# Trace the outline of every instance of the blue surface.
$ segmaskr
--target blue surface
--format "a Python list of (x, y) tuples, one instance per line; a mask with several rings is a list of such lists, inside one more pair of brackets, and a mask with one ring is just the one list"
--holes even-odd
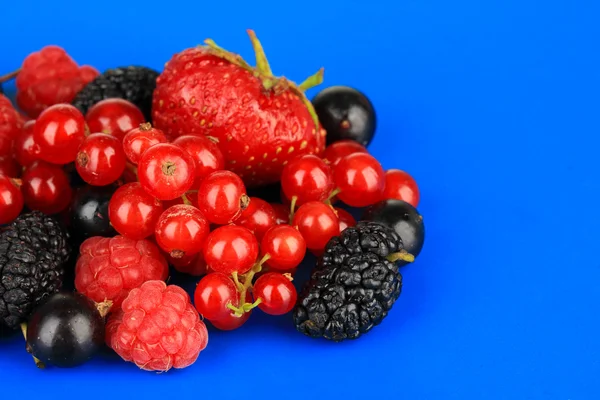
[(0, 72), (14, 70), (28, 53), (50, 43), (63, 45), (78, 62), (104, 68), (135, 63), (160, 68), (174, 53), (208, 38), (251, 59), (251, 48), (244, 29), (253, 27), (262, 41), (275, 72), (299, 81), (325, 65), (326, 85), (347, 84), (363, 90), (373, 101), (379, 116), (379, 129), (370, 149), (387, 168), (402, 168), (414, 175), (420, 186), (428, 239), (420, 259), (404, 270), (404, 292), (383, 324), (358, 341), (338, 344), (308, 339), (296, 333), (288, 317), (270, 318), (257, 313), (243, 329), (229, 333), (211, 331), (209, 346), (192, 368), (160, 375), (139, 371), (107, 354), (76, 370), (35, 370), (18, 336), (0, 341), (0, 382), (4, 383), (0, 398), (15, 398), (9, 391), (43, 391), (43, 398), (66, 397), (65, 391), (85, 391), (84, 398), (107, 398), (112, 390), (152, 398), (176, 392), (183, 398), (260, 398), (553, 399), (600, 399), (599, 289), (600, 263), (596, 248), (600, 221), (598, 148), (600, 144), (600, 31), (598, 2), (581, 0), (536, 2), (531, 0), (379, 1), (261, 2), (260, 8), (249, 2), (188, 2), (176, 8), (165, 8), (168, 3), (131, 1), (75, 2), (69, 5), (31, 0), (20, 4), (11, 0), (2, 5)]

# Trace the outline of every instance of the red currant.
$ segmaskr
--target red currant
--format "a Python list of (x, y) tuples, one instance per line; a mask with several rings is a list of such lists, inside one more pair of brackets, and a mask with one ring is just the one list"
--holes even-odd
[(289, 224), (290, 222), (290, 209), (282, 204), (276, 203), (270, 203), (274, 211), (277, 225), (285, 224)]
[(18, 217), (24, 206), (24, 201), (22, 193), (19, 187), (21, 183), (4, 175), (0, 175), (0, 226), (12, 222), (17, 217)]
[(195, 162), (196, 168), (196, 175), (194, 184), (192, 185), (192, 189), (198, 189), (201, 183), (207, 176), (213, 172), (224, 169), (224, 158), (219, 148), (209, 137), (203, 136), (196, 136), (187, 135), (179, 137), (172, 142), (184, 149), (191, 155)]
[(117, 189), (113, 195), (109, 203), (109, 219), (111, 224), (119, 234), (131, 239), (136, 240), (144, 239), (154, 233), (156, 223), (163, 211), (162, 203), (144, 191), (140, 184), (136, 182), (126, 184)]
[(27, 167), (39, 159), (39, 148), (36, 144), (33, 137), (35, 121), (31, 120), (24, 124), (21, 134), (16, 137), (14, 143), (14, 156), (16, 161), (22, 166)]
[(341, 159), (334, 169), (334, 174), (335, 182), (340, 191), (338, 195), (339, 199), (350, 206), (357, 207), (363, 207), (371, 205), (379, 201), (383, 193), (385, 186), (385, 174), (379, 162), (371, 155), (364, 153), (355, 153)]
[(273, 269), (283, 271), (291, 270), (299, 265), (302, 261), (306, 252), (306, 243), (300, 232), (289, 225), (277, 225), (267, 231), (262, 240), (261, 245), (261, 250), (263, 255), (270, 255), (266, 262), (267, 266)]
[(150, 147), (142, 156), (138, 164), (138, 179), (144, 189), (150, 194), (160, 200), (172, 200), (183, 195), (190, 188), (194, 181), (195, 173), (195, 166), (193, 158), (185, 151), (181, 148), (172, 144), (162, 143)]
[(226, 305), (231, 304), (237, 308), (239, 302), (237, 289), (234, 283), (228, 275), (218, 272), (213, 272), (202, 278), (196, 287), (194, 295), (194, 304), (200, 315), (209, 320), (217, 320), (224, 319), (229, 316), (232, 312)]
[(281, 180), (282, 190), (287, 198), (293, 201), (294, 197), (296, 198), (296, 204), (300, 205), (310, 201), (323, 201), (327, 199), (333, 188), (333, 179), (331, 169), (323, 160), (316, 156), (312, 155), (304, 155), (294, 159), (284, 166), (282, 173)]
[(208, 273), (207, 266), (204, 260), (202, 253), (201, 252), (190, 256), (187, 255), (181, 258), (173, 258), (168, 254), (166, 255), (169, 262), (176, 270), (182, 273), (194, 276), (202, 276)]
[(112, 135), (116, 137), (121, 141), (126, 133), (146, 122), (142, 113), (134, 104), (126, 100), (118, 98), (108, 98), (97, 103), (88, 110), (85, 119), (91, 133), (103, 133)]
[(253, 288), (254, 297), (256, 300), (260, 299), (258, 306), (264, 312), (271, 315), (280, 315), (288, 313), (295, 305), (297, 298), (297, 291), (289, 279), (281, 273), (271, 272), (260, 276), (256, 281)]
[(247, 322), (252, 312), (251, 310), (248, 312), (246, 312), (239, 317), (233, 314), (230, 314), (226, 317), (222, 319), (218, 320), (212, 320), (210, 321), (214, 327), (220, 330), (227, 331), (233, 330), (237, 329)]
[(257, 238), (260, 241), (264, 235), (271, 227), (276, 225), (276, 218), (275, 213), (271, 205), (262, 199), (255, 197), (250, 197), (248, 206), (242, 212), (240, 217), (235, 222), (236, 225), (242, 226), (250, 230)]
[(80, 146), (76, 159), (75, 166), (80, 176), (86, 183), (96, 186), (104, 186), (112, 183), (121, 177), (125, 169), (126, 163), (126, 159), (121, 142), (116, 137), (102, 133), (96, 133), (88, 136)]
[(23, 183), (21, 188), (27, 207), (32, 210), (38, 210), (49, 215), (58, 213), (66, 209), (71, 200), (72, 192), (68, 176), (60, 166), (38, 161), (26, 168), (23, 174), (22, 179)]
[(336, 212), (339, 222), (339, 227), (340, 233), (348, 227), (352, 227), (356, 225), (356, 221), (354, 217), (347, 211), (343, 209), (335, 207), (335, 214)]
[(324, 249), (329, 240), (333, 237), (339, 235), (339, 222), (337, 217), (331, 207), (320, 202), (310, 202), (301, 206), (296, 212), (293, 218), (292, 224), (302, 235), (306, 243), (307, 248), (313, 251), (318, 252)]
[(322, 158), (327, 161), (333, 166), (339, 163), (341, 159), (351, 154), (358, 153), (368, 153), (368, 150), (363, 146), (357, 142), (353, 140), (342, 140), (333, 143), (326, 148)]
[(66, 104), (57, 104), (46, 109), (40, 114), (34, 125), (33, 132), (34, 141), (39, 148), (39, 158), (45, 161), (55, 164), (66, 164), (75, 160), (79, 145), (83, 142), (87, 130), (84, 117), (76, 107)]
[(198, 209), (189, 205), (176, 205), (165, 210), (159, 218), (156, 225), (155, 232), (156, 241), (160, 248), (174, 258), (179, 258), (195, 254), (201, 251), (203, 245), (209, 233), (209, 223)]
[(13, 148), (14, 138), (6, 134), (2, 133), (0, 133), (0, 157), (3, 157), (10, 156)]
[(161, 143), (167, 143), (167, 138), (161, 130), (152, 127), (150, 123), (143, 123), (137, 128), (131, 130), (123, 137), (123, 148), (128, 160), (133, 164), (137, 165), (142, 155), (146, 150), (155, 145)]
[(0, 157), (0, 175), (4, 175), (10, 177), (17, 178), (20, 174), (21, 169), (15, 160), (12, 157), (8, 156), (6, 157)]
[(234, 173), (229, 171), (216, 171), (207, 176), (200, 185), (197, 198), (199, 208), (206, 217), (212, 223), (222, 225), (234, 222), (248, 205), (249, 201), (244, 184), (240, 177)]
[(247, 229), (243, 227), (232, 225), (228, 225), (217, 228), (210, 233), (205, 243), (203, 255), (208, 266), (214, 271), (229, 274), (235, 272), (242, 274), (250, 270), (256, 261), (258, 254), (258, 243), (256, 237)]
[(402, 200), (410, 204), (414, 207), (418, 206), (420, 195), (419, 190), (416, 182), (412, 176), (405, 172), (397, 169), (391, 169), (385, 172), (385, 187), (382, 198), (383, 200), (394, 199)]

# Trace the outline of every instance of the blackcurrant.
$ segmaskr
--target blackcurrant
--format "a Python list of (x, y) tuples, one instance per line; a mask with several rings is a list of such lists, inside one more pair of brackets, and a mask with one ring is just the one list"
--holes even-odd
[(27, 348), (30, 353), (45, 364), (53, 365), (59, 367), (72, 367), (80, 365), (91, 359), (104, 343), (105, 322), (98, 305), (79, 293), (71, 293), (61, 292), (53, 295), (33, 312), (29, 320), (27, 330)]
[[(404, 248), (407, 252), (417, 257), (423, 247), (425, 236), (425, 230), (422, 216), (419, 213), (412, 205), (401, 200), (390, 199), (381, 201), (369, 207), (363, 215), (362, 220), (377, 222), (381, 223), (395, 230), (402, 240)], [(400, 261), (403, 266), (407, 262)]]
[(372, 141), (376, 127), (376, 114), (373, 106), (369, 99), (361, 92), (353, 88), (345, 86), (335, 86), (324, 89), (313, 98), (312, 103), (323, 127), (327, 132), (326, 140), (327, 145), (342, 140), (352, 140), (357, 142), (366, 147)]
[(108, 213), (108, 208), (111, 197), (117, 187), (114, 185), (98, 187), (85, 185), (77, 190), (72, 201), (70, 213), (71, 217), (71, 235), (76, 241), (81, 242), (90, 237), (96, 236), (111, 237), (117, 235), (117, 233), (110, 223)]

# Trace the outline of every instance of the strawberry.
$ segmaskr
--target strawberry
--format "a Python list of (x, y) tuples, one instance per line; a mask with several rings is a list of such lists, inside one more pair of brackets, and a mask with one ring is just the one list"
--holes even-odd
[(164, 131), (168, 136), (175, 137), (186, 134), (207, 135), (218, 139), (218, 145), (226, 160), (226, 168), (240, 175), (247, 186), (253, 187), (278, 181), (284, 165), (292, 158), (298, 155), (309, 154), (321, 155), (325, 146), (325, 132), (321, 127), (314, 109), (303, 91), (322, 83), (323, 69), (298, 85), (283, 77), (275, 77), (272, 73), (261, 44), (252, 30), (247, 30), (256, 54), (257, 67), (252, 67), (238, 55), (228, 52), (207, 38), (204, 46), (187, 49), (176, 55), (167, 63), (163, 72), (158, 78), (153, 98), (153, 120), (155, 127)]

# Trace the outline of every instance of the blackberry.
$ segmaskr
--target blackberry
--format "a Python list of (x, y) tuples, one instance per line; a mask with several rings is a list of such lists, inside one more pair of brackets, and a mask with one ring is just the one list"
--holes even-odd
[(44, 299), (60, 290), (64, 271), (64, 265), (68, 260), (71, 252), (66, 231), (62, 228), (57, 220), (38, 211), (34, 211), (20, 216), (0, 232), (0, 325), (5, 325), (13, 329), (17, 327), (28, 318), (34, 307)]
[(293, 316), (297, 331), (312, 337), (321, 337), (338, 342), (347, 339), (355, 339), (368, 332), (385, 318), (400, 294), (402, 287), (402, 276), (395, 261), (399, 259), (412, 259), (404, 250), (401, 238), (392, 230), (379, 223), (362, 221), (354, 227), (346, 228), (341, 235), (331, 239), (310, 279), (301, 292)]
[(97, 77), (83, 88), (76, 96), (72, 103), (76, 107), (85, 115), (90, 107), (103, 99), (112, 98), (121, 98), (129, 101), (137, 106), (143, 113), (147, 121), (151, 121), (151, 109), (153, 92), (156, 86), (156, 82), (159, 72), (146, 67), (136, 66), (131, 66), (105, 70), (105, 72)]

